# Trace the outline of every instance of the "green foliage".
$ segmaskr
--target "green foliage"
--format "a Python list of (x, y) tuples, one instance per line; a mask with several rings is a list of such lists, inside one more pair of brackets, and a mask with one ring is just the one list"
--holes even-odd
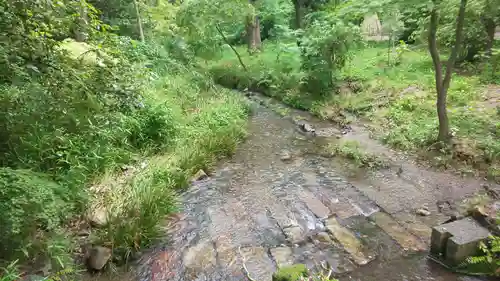
[[(15, 170), (8, 168), (0, 168), (0, 210), (4, 215), (0, 220), (3, 227), (0, 233), (1, 252), (3, 257), (30, 258), (39, 251), (47, 251), (47, 255), (59, 257), (58, 246), (53, 242), (65, 240), (58, 239), (56, 235), (52, 235), (69, 216), (72, 202), (68, 200), (64, 187), (57, 184), (45, 175), (25, 170)], [(48, 237), (46, 233), (51, 233)]]
[[(133, 0), (89, 0), (88, 2), (101, 12), (103, 21), (107, 24), (116, 28), (115, 32), (120, 35), (124, 36), (128, 36), (135, 39), (139, 39), (138, 19)], [(147, 4), (142, 1), (136, 0), (141, 17), (143, 29), (147, 33), (155, 27), (155, 22), (152, 21), (152, 17)]]
[(177, 17), (177, 23), (180, 28), (181, 33), (197, 56), (206, 59), (210, 59), (218, 55), (224, 43), (216, 28), (219, 27), (223, 32), (231, 34), (241, 31), (245, 24), (247, 17), (255, 12), (253, 6), (244, 0), (239, 0), (235, 1), (225, 0), (212, 1), (206, 0), (190, 0), (181, 5)]
[(500, 276), (500, 237), (496, 236), (492, 236), (486, 243), (481, 242), (480, 247), (481, 255), (470, 257), (461, 265), (459, 267), (461, 270), (471, 274), (483, 275)]
[(483, 53), (482, 56), (484, 59), (484, 64), (481, 73), (481, 80), (483, 83), (500, 84), (500, 48), (493, 48), (490, 54), (487, 55)]
[(20, 279), (21, 277), (18, 271), (17, 267), (17, 263), (18, 261), (17, 260), (8, 264), (6, 267), (0, 269), (4, 272), (0, 272), (0, 281), (16, 281)]
[[(0, 192), (1, 198), (0, 209), (5, 215), (0, 223), (2, 261), (17, 258), (22, 262), (41, 256), (49, 259), (58, 268), (72, 262), (71, 252), (74, 246), (65, 230), (70, 216), (79, 214), (95, 201), (106, 204), (113, 216), (108, 229), (97, 231), (96, 241), (113, 244), (116, 257), (126, 257), (132, 252), (154, 241), (160, 233), (159, 224), (164, 216), (176, 208), (174, 189), (185, 186), (189, 177), (199, 168), (206, 169), (220, 157), (230, 154), (239, 140), (245, 136), (244, 127), (248, 109), (242, 101), (233, 97), (231, 93), (214, 87), (207, 75), (195, 67), (193, 53), (174, 32), (175, 26), (161, 33), (163, 37), (146, 44), (110, 33), (110, 28), (97, 19), (98, 11), (84, 1), (66, 1), (54, 3), (43, 1), (20, 2), (15, 5), (7, 1), (1, 1), (0, 59), (6, 67), (0, 70)], [(94, 194), (87, 187), (105, 173), (120, 177), (116, 172), (122, 164), (134, 164), (137, 160), (168, 152), (166, 165), (152, 165), (112, 194)], [(114, 2), (116, 7), (96, 0), (105, 6), (104, 21), (111, 23), (128, 17), (127, 2)], [(63, 39), (73, 36), (77, 32), (84, 32), (88, 35), (86, 43)], [(133, 35), (124, 19), (120, 24), (120, 34)], [(158, 10), (151, 12), (151, 18), (157, 17)], [(172, 22), (172, 17), (158, 23)]]
[(359, 142), (355, 141), (347, 141), (339, 143), (333, 143), (329, 144), (326, 148), (326, 153), (330, 156), (338, 156), (346, 158), (352, 161), (356, 166), (356, 168), (360, 168), (364, 167), (373, 169), (387, 167), (387, 163), (383, 159), (377, 155), (370, 153), (366, 152)]
[(347, 24), (340, 20), (334, 19), (326, 15), (313, 21), (307, 27), (304, 31), (300, 41), (302, 68), (307, 74), (307, 91), (311, 93), (316, 93), (325, 94), (336, 85), (341, 69), (349, 58), (349, 49), (360, 39), (359, 34), (359, 29), (355, 26), (351, 24)]
[(279, 268), (273, 275), (273, 281), (293, 281), (300, 280), (301, 277), (307, 277), (308, 275), (308, 271), (305, 265), (303, 264), (295, 264), (295, 265)]

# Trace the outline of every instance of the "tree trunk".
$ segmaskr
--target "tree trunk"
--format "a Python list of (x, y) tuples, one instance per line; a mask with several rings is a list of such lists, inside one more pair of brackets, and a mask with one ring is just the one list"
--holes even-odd
[(487, 56), (491, 55), (492, 49), (495, 42), (495, 38), (496, 25), (494, 20), (490, 18), (489, 19), (485, 19), (485, 27), (487, 34), (488, 38), (487, 41), (485, 48), (485, 52)]
[(258, 16), (255, 16), (255, 21), (254, 26), (255, 24), (254, 30), (253, 28), (254, 34), (255, 48), (259, 50), (261, 49), (261, 42), (262, 44), (260, 29), (260, 20)]
[(295, 29), (299, 29), (302, 28), (302, 9), (303, 3), (302, 5), (302, 0), (292, 0), (294, 7), (295, 14), (294, 23), (294, 27)]
[(136, 11), (136, 15), (139, 32), (141, 42), (145, 42), (144, 32), (143, 31), (142, 24), (142, 20), (140, 14), (139, 8), (138, 5), (137, 0), (133, 0), (133, 3)]
[[(251, 55), (252, 54), (261, 48), (260, 24), (260, 19), (259, 21), (258, 15), (254, 15), (252, 18), (248, 18), (246, 27), (247, 35), (248, 47), (248, 51)], [(250, 4), (254, 5), (255, 0), (249, 0)]]
[(443, 77), (442, 67), (438, 50), (437, 45), (436, 33), (438, 24), (438, 13), (437, 0), (433, 0), (434, 7), (433, 8), (430, 19), (428, 45), (429, 51), (432, 58), (435, 71), (435, 76), (437, 99), (437, 103), (436, 103), (439, 125), (438, 141), (445, 142), (445, 143), (449, 142), (451, 136), (449, 130), (449, 122), (447, 114), (447, 107), (446, 103), (447, 97), (447, 93), (451, 80), (454, 65), (461, 48), (463, 39), (463, 28), (465, 16), (465, 8), (468, 0), (461, 0), (460, 8), (457, 18), (457, 22), (455, 36), (455, 45), (453, 48), (447, 63), (445, 76)]
[(77, 22), (75, 30), (74, 28), (74, 32), (75, 40), (78, 42), (85, 42), (87, 39), (87, 28), (88, 24), (87, 15), (87, 10), (86, 3), (84, 2), (80, 2), (80, 17), (79, 15)]

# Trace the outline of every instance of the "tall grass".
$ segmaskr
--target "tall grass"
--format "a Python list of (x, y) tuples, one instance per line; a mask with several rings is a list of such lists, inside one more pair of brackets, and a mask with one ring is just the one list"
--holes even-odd
[[(244, 135), (249, 107), (242, 98), (230, 91), (214, 85), (209, 77), (190, 63), (172, 58), (164, 45), (136, 44), (125, 38), (119, 38), (117, 54), (113, 53), (114, 62), (108, 62), (104, 68), (94, 62), (81, 63), (70, 54), (61, 53), (57, 62), (62, 70), (56, 71), (53, 76), (42, 76), (20, 85), (0, 85), (0, 126), (2, 130), (0, 158), (0, 210), (6, 215), (1, 217), (0, 266), (16, 259), (22, 265), (39, 259), (51, 261), (53, 270), (72, 265), (74, 249), (72, 227), (67, 223), (81, 220), (87, 212), (96, 206), (104, 207), (108, 217), (105, 227), (93, 230), (92, 242), (112, 247), (114, 259), (124, 261), (141, 248), (148, 246), (162, 236), (161, 227), (167, 214), (178, 209), (177, 195), (187, 184), (190, 177), (199, 169), (207, 169), (222, 157), (230, 155)], [(138, 168), (130, 177), (125, 177), (121, 169), (124, 165), (139, 167), (144, 162), (149, 164), (143, 169)]]

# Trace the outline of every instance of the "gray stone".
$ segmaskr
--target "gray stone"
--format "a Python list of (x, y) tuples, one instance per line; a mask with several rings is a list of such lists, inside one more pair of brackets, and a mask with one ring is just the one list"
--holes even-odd
[(207, 178), (208, 178), (208, 176), (205, 172), (204, 170), (200, 169), (193, 177), (191, 181), (193, 182), (203, 180)]
[(271, 247), (270, 252), (278, 267), (293, 265), (293, 252), (291, 248), (289, 247), (275, 247), (277, 248), (272, 248)]
[(216, 262), (216, 256), (214, 248), (211, 241), (202, 241), (194, 246), (188, 249), (184, 254), (183, 261), (186, 268), (197, 273), (202, 272), (208, 268), (208, 267), (215, 266)]
[(111, 257), (112, 253), (111, 249), (105, 247), (99, 246), (95, 246), (90, 249), (90, 252), (88, 258), (88, 263), (87, 263), (90, 269), (95, 270), (101, 270), (107, 263)]
[(283, 161), (290, 161), (292, 159), (292, 155), (291, 154), (288, 150), (285, 150), (281, 152), (280, 159)]
[(42, 281), (46, 280), (46, 278), (42, 276), (38, 275), (35, 275), (31, 274), (33, 275), (28, 275), (21, 280), (26, 281)]
[(316, 234), (315, 237), (319, 242), (324, 243), (328, 243), (328, 244), (332, 243), (332, 240), (328, 233), (324, 232), (320, 232)]
[(413, 234), (423, 240), (426, 244), (430, 243), (430, 239), (432, 231), (430, 227), (419, 220), (415, 214), (404, 212), (400, 212), (402, 213), (397, 213), (393, 215), (396, 220), (400, 223)]
[(304, 122), (305, 123), (302, 123), (298, 126), (300, 127), (302, 131), (309, 133), (311, 133), (315, 132), (315, 130), (312, 125), (309, 124)]
[[(247, 274), (256, 280), (263, 281), (272, 281), (271, 275), (269, 273), (274, 271), (275, 269), (274, 265), (270, 257), (269, 257), (267, 249), (262, 247), (247, 247), (239, 249), (240, 258), (242, 263), (241, 269), (245, 264), (245, 270), (249, 273)], [(229, 280), (243, 280), (241, 279), (231, 279)]]
[(474, 255), (477, 251), (480, 242), (485, 240), (490, 235), (489, 231), (481, 226), (481, 225), (471, 218), (466, 218), (464, 219), (437, 226), (432, 229), (431, 244), (431, 253), (435, 255), (443, 255), (445, 261), (452, 265), (456, 265), (464, 261), (469, 256)]
[(418, 209), (416, 210), (416, 214), (422, 216), (427, 216), (431, 215), (431, 212), (430, 211), (423, 208)]
[(92, 208), (91, 206), (87, 213), (87, 218), (91, 225), (95, 227), (101, 227), (105, 226), (108, 222), (108, 214), (107, 209), (103, 206), (93, 206)]
[(299, 195), (300, 199), (304, 202), (307, 207), (314, 215), (320, 219), (325, 219), (330, 216), (330, 210), (317, 198), (311, 192), (304, 190), (302, 190)]
[(301, 227), (299, 226), (291, 226), (283, 229), (283, 231), (289, 242), (294, 244), (298, 243), (303, 240), (303, 231)]

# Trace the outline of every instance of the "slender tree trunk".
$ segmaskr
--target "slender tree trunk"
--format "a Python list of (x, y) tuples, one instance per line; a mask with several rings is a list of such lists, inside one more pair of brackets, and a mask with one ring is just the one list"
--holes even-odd
[(76, 42), (83, 42), (87, 40), (87, 32), (88, 20), (86, 3), (84, 2), (80, 2), (80, 15), (78, 18), (74, 34)]
[(491, 55), (492, 50), (495, 40), (494, 36), (495, 38), (496, 25), (493, 19), (490, 18), (485, 20), (485, 27), (487, 34), (488, 37), (487, 42), (485, 48), (485, 52), (487, 55)]
[(141, 42), (145, 42), (145, 39), (142, 24), (142, 20), (140, 14), (139, 8), (138, 5), (137, 0), (133, 0), (133, 3), (136, 11), (136, 15), (139, 32)]
[(295, 16), (294, 20), (295, 20), (294, 24), (294, 28), (297, 29), (303, 28), (302, 27), (302, 5), (302, 0), (292, 0), (294, 7)]
[(454, 65), (461, 47), (463, 39), (463, 28), (465, 16), (465, 8), (468, 0), (461, 0), (460, 8), (458, 13), (455, 37), (455, 45), (452, 50), (446, 66), (446, 72), (443, 78), (443, 73), (437, 43), (436, 34), (438, 23), (438, 13), (437, 0), (433, 0), (434, 7), (433, 8), (430, 19), (428, 45), (429, 51), (432, 58), (435, 71), (435, 76), (437, 99), (436, 105), (439, 123), (439, 127), (438, 140), (442, 142), (449, 142), (451, 136), (449, 132), (449, 122), (447, 114), (447, 107), (446, 103), (447, 97), (447, 93), (450, 83)]
[(260, 24), (260, 20), (258, 16), (255, 16), (255, 21), (254, 34), (255, 48), (260, 50), (261, 49), (262, 39), (261, 41)]

